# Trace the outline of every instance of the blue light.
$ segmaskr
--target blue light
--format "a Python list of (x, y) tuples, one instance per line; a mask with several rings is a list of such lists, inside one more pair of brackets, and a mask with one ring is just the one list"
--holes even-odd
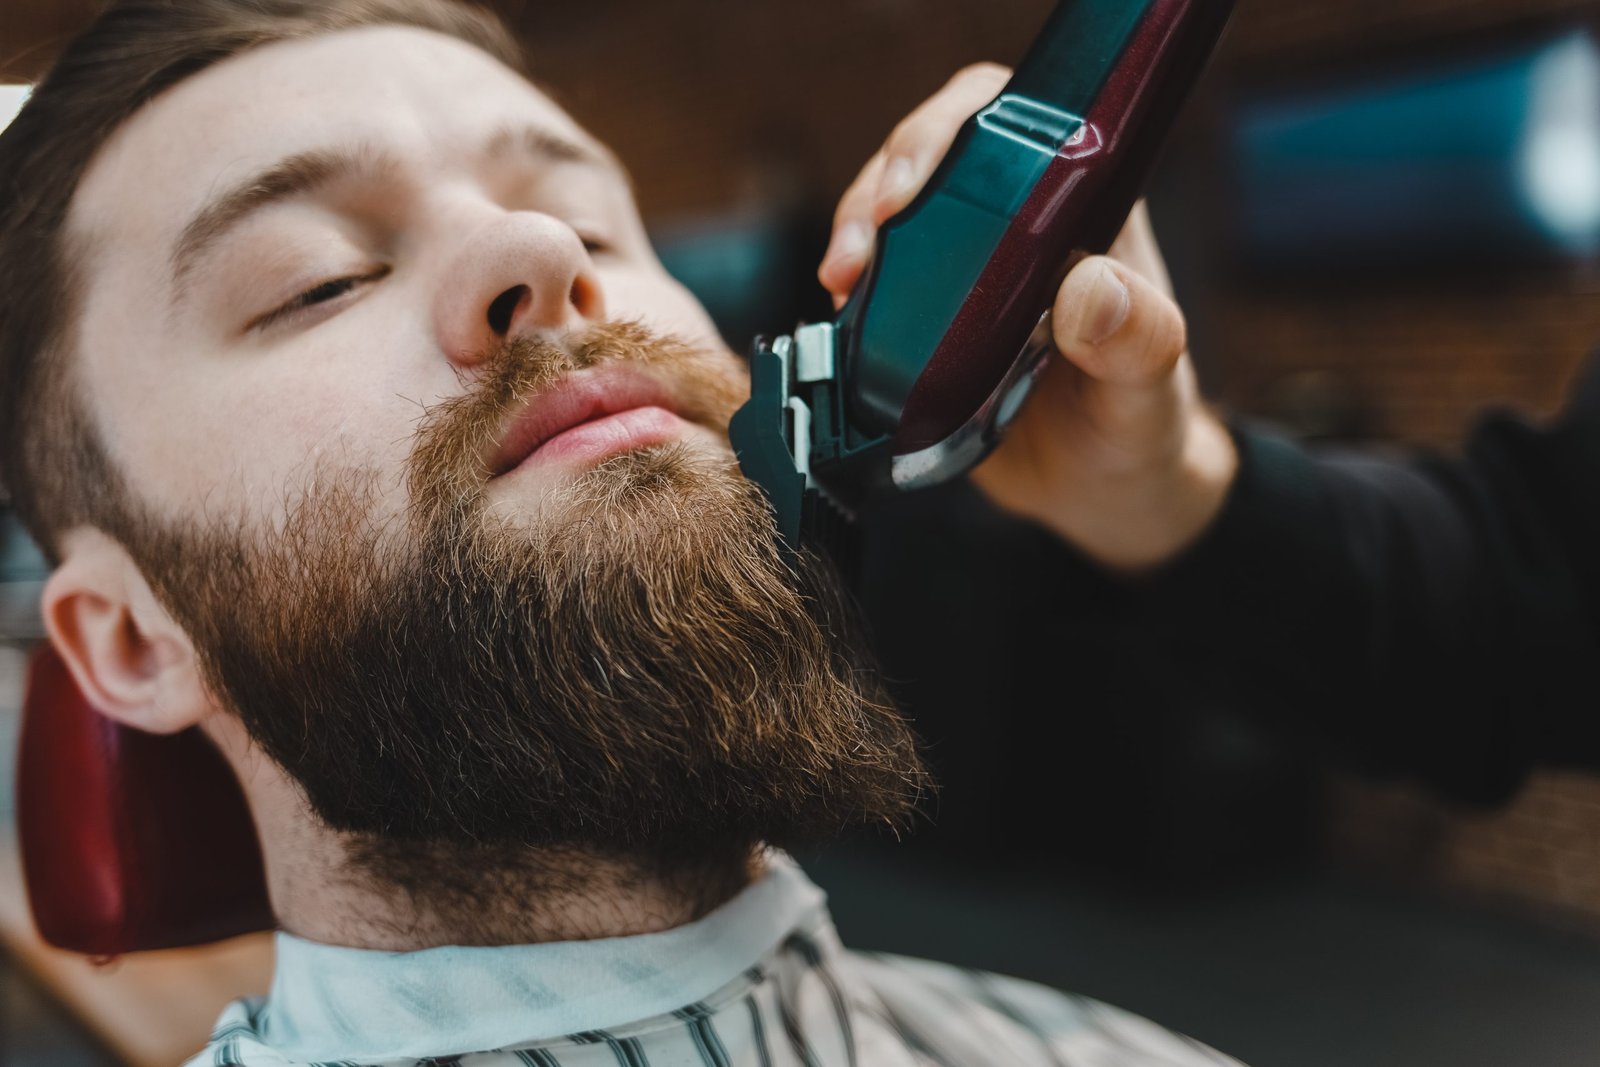
[(1551, 49), (1538, 60), (1532, 75), (1527, 123), (1521, 155), (1520, 186), (1528, 208), (1553, 237), (1575, 254), (1588, 256), (1600, 252), (1600, 52), (1588, 34), (1578, 34)]

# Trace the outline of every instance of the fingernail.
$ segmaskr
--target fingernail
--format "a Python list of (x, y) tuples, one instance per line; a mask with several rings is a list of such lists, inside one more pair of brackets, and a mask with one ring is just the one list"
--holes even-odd
[(824, 266), (829, 267), (864, 258), (869, 242), (869, 235), (865, 226), (858, 222), (849, 222), (836, 233), (824, 258)]
[(1131, 298), (1128, 288), (1109, 266), (1103, 263), (1097, 267), (1098, 274), (1093, 285), (1093, 310), (1085, 318), (1079, 329), (1080, 340), (1089, 345), (1097, 345), (1109, 339), (1125, 324), (1131, 311)]
[(911, 159), (899, 156), (888, 164), (880, 181), (877, 199), (879, 203), (903, 200), (912, 189), (916, 180), (915, 172)]

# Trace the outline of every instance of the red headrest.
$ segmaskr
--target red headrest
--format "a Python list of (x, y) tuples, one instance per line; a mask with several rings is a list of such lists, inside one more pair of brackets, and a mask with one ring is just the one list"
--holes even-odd
[(95, 711), (82, 696), (63, 663), (47, 643), (39, 645), (30, 661), (19, 750), (17, 812), (24, 869), (35, 922), (43, 939), (61, 948), (98, 956), (205, 943), (273, 926), (259, 847), (250, 815), (235, 777), (219, 753), (197, 728), (166, 737), (125, 728)]

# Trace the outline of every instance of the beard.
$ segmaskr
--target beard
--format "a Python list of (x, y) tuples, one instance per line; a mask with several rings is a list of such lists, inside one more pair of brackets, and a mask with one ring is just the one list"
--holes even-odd
[(207, 685), (265, 753), (299, 785), (314, 816), (358, 845), (351, 853), (389, 879), (417, 884), (419, 857), (539, 851), (645, 862), (656, 872), (745, 855), (759, 843), (801, 846), (864, 824), (904, 825), (928, 783), (910, 731), (886, 698), (832, 571), (810, 553), (786, 562), (763, 498), (726, 457), (679, 443), (617, 454), (566, 480), (525, 514), (487, 505), (485, 457), (508, 417), (569, 372), (614, 361), (634, 361), (678, 382), (684, 417), (723, 429), (742, 392), (722, 359), (626, 324), (594, 328), (566, 345), (519, 340), (495, 354), (469, 392), (427, 411), (407, 464), (408, 508), (395, 516), (373, 471), (321, 469), (276, 522), (135, 523), (129, 546), (163, 601), (193, 640)]

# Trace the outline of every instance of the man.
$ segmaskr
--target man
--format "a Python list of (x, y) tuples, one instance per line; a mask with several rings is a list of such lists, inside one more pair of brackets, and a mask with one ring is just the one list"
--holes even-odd
[[(199, 1063), (1203, 1063), (1223, 1058), (1111, 1008), (995, 977), (843, 952), (814, 888), (773, 847), (821, 839), (855, 823), (904, 824), (928, 784), (910, 736), (859, 653), (828, 571), (812, 559), (787, 567), (760, 499), (734, 466), (725, 428), (748, 383), (696, 304), (656, 263), (614, 157), (520, 75), (514, 48), (486, 16), (437, 0), (140, 0), (115, 5), (67, 50), (0, 142), (0, 350), (4, 475), (18, 510), (55, 565), (42, 603), (51, 638), (98, 709), (140, 730), (204, 729), (238, 773), (259, 830), (280, 934), (272, 995), (231, 1007)], [(1068, 278), (1057, 339), (1068, 354), (1177, 361), (1182, 322), (1149, 281), (1097, 259)], [(1000, 454), (990, 483), (1042, 493), (1048, 469)], [(1036, 460), (1055, 446), (1025, 435)]]

